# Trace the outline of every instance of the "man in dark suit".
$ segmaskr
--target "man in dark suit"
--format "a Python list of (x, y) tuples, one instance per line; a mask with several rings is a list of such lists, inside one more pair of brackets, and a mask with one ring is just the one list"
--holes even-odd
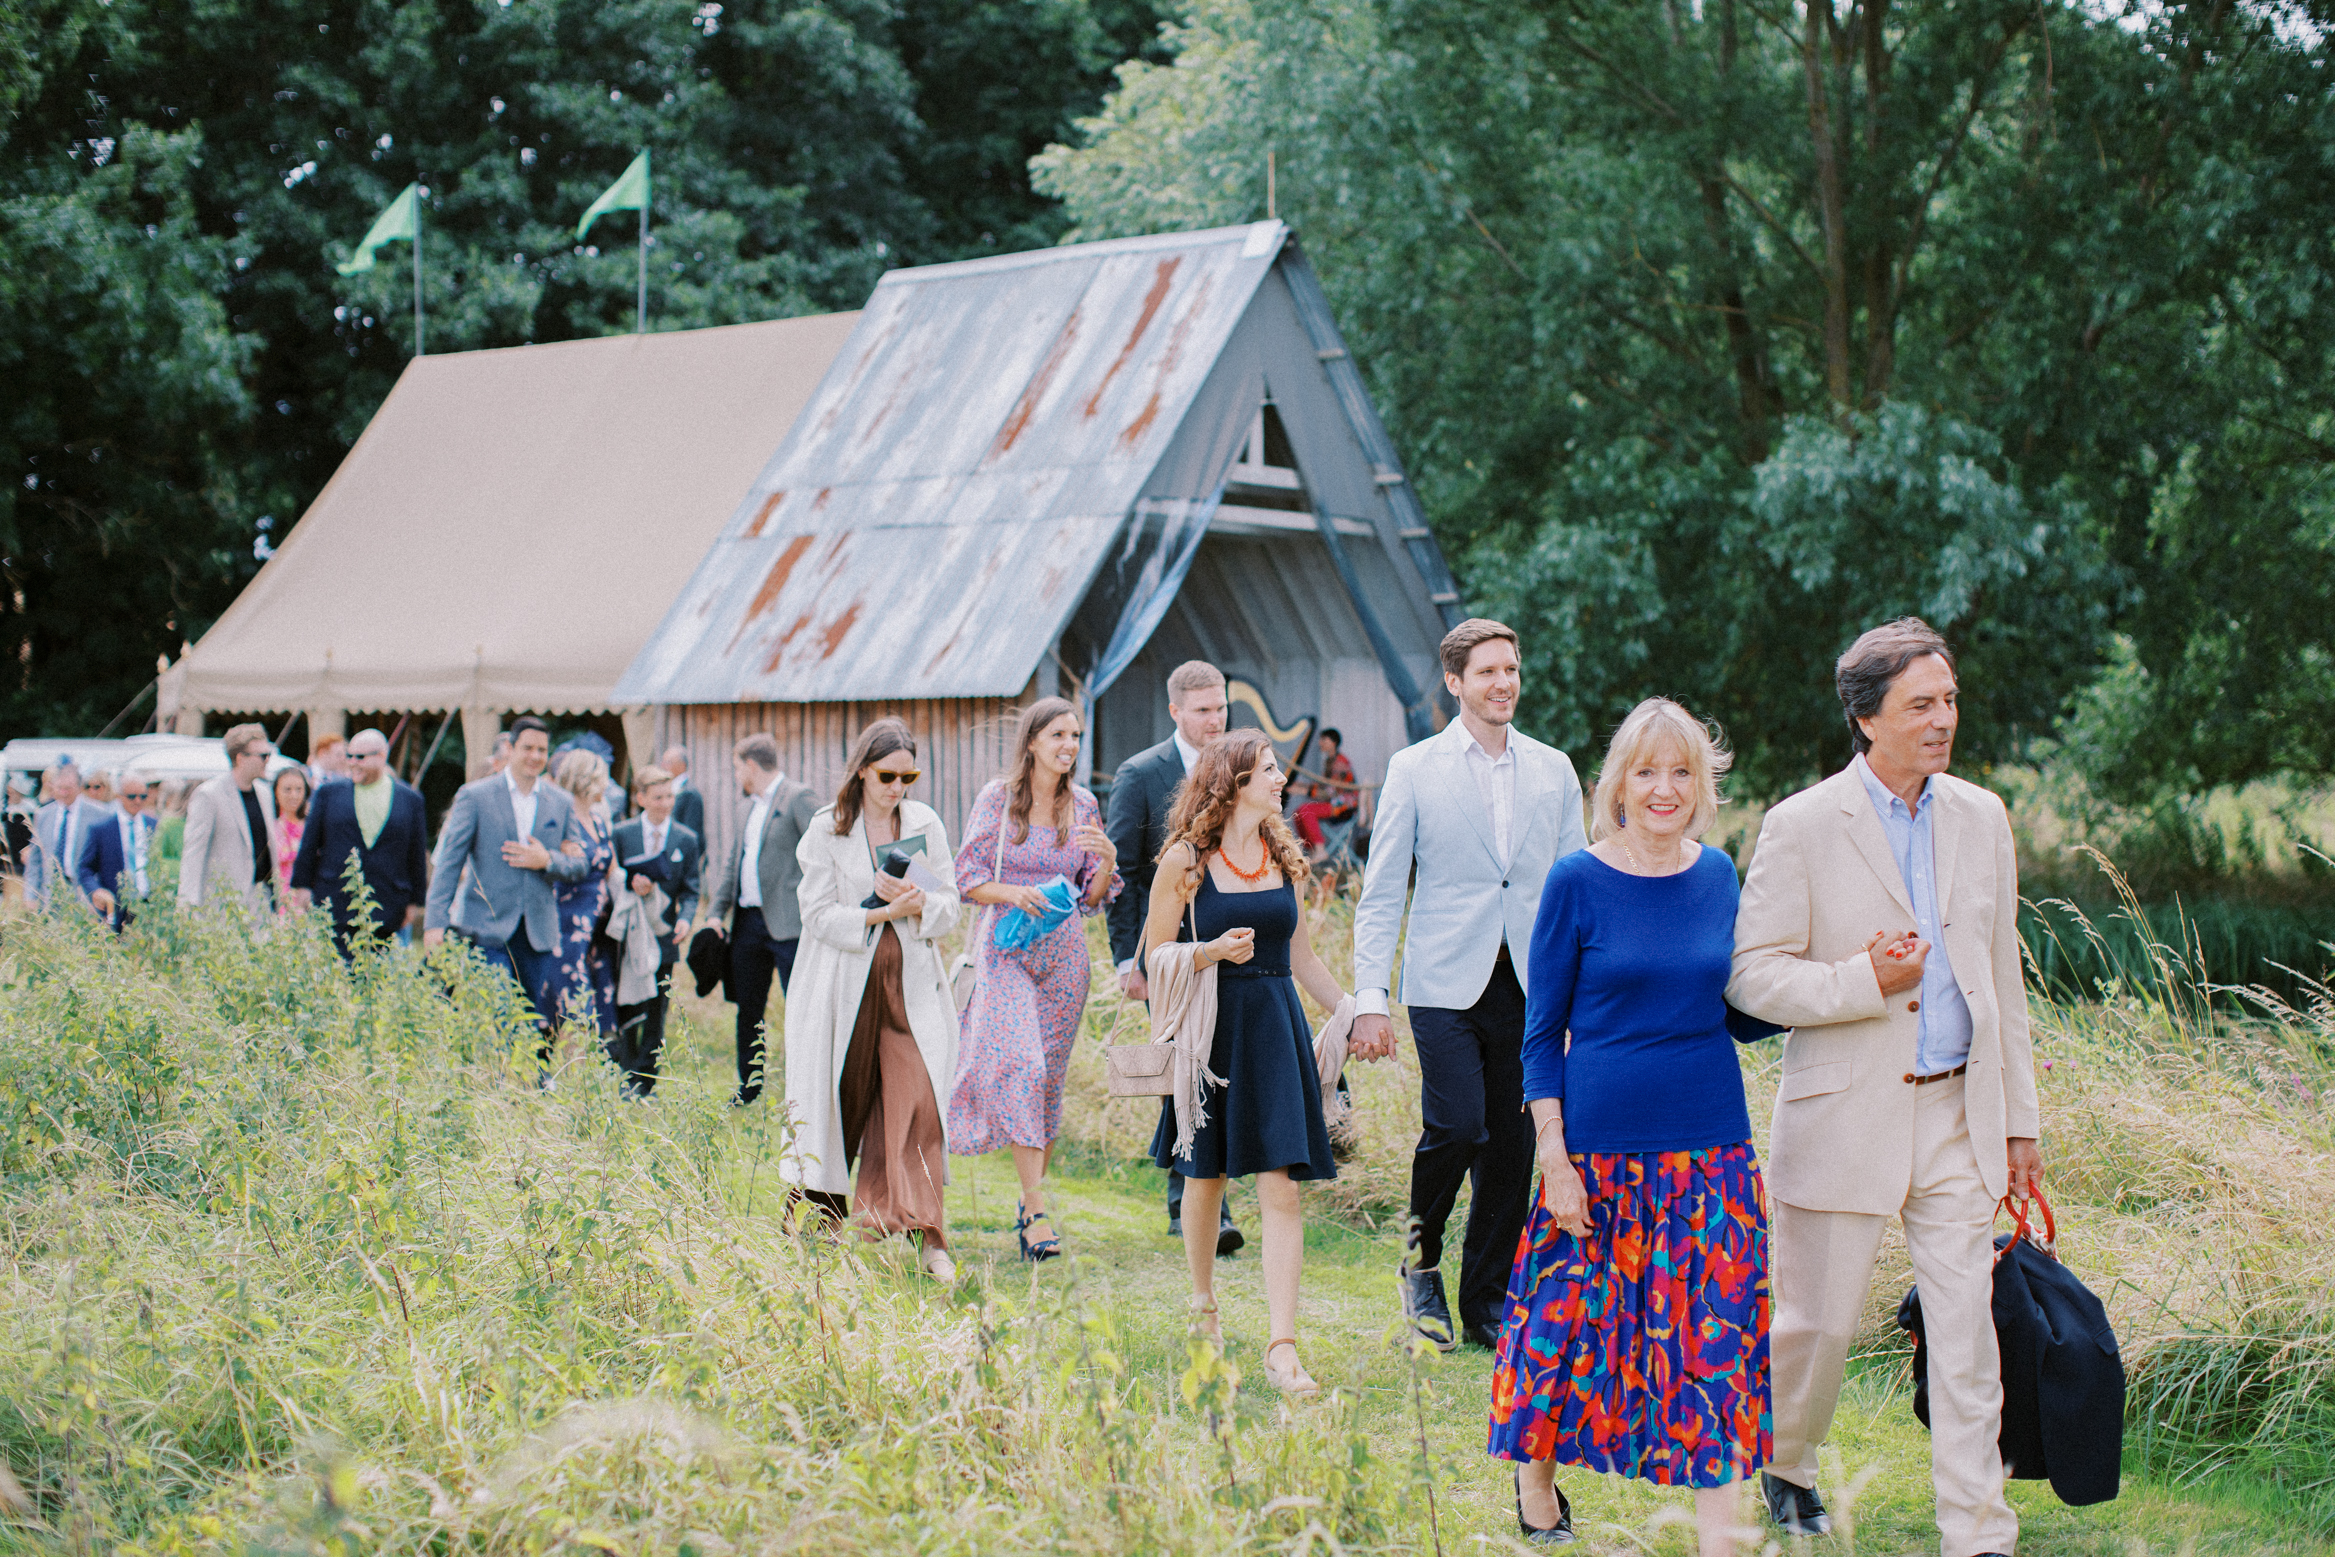
[(705, 837), (705, 797), (690, 778), (688, 753), (684, 747), (672, 746), (665, 751), (656, 766), (672, 776), (674, 797), (673, 820), (688, 828), (702, 843)]
[(290, 877), (295, 908), (320, 900), (332, 915), (336, 943), (345, 959), (352, 954), (352, 938), (359, 933), (356, 904), (344, 880), (348, 861), (353, 854), (375, 904), (369, 934), (380, 942), (421, 921), (429, 869), (425, 803), (419, 791), (388, 773), (388, 740), (378, 729), (367, 729), (347, 741), (345, 759), (350, 777), (325, 781), (315, 794)]
[[(1107, 831), (1116, 849), (1125, 888), (1110, 907), (1108, 920), (1112, 950), (1124, 994), (1135, 1001), (1148, 999), (1147, 984), (1137, 956), (1159, 853), (1165, 847), (1174, 794), (1203, 746), (1226, 729), (1226, 679), (1220, 670), (1203, 660), (1180, 664), (1167, 678), (1169, 709), (1175, 728), (1170, 738), (1129, 758), (1118, 770), (1110, 793)], [(1221, 1209), (1217, 1253), (1228, 1256), (1246, 1243), (1226, 1201)], [(1184, 1177), (1170, 1169), (1166, 1200), (1171, 1236), (1180, 1237)]]
[(777, 978), (782, 994), (791, 975), (801, 929), (798, 890), (802, 874), (795, 851), (819, 804), (807, 786), (787, 779), (779, 768), (779, 749), (773, 736), (759, 733), (742, 738), (733, 749), (733, 775), (747, 802), (747, 814), (717, 876), (709, 907), (710, 922), (728, 921), (731, 999), (736, 1003), (738, 1088), (733, 1101), (742, 1106), (755, 1102), (761, 1093), (765, 1047), (764, 1022), (772, 979)]
[(155, 819), (148, 813), (149, 787), (144, 779), (125, 774), (112, 813), (89, 826), (83, 834), (75, 875), (82, 892), (108, 926), (119, 934), (135, 916), (129, 902), (146, 897), (149, 890), (147, 862)]
[(622, 1094), (635, 1098), (649, 1097), (657, 1081), (670, 995), (670, 978), (680, 956), (679, 931), (694, 920), (699, 898), (704, 856), (700, 836), (677, 819), (673, 777), (654, 765), (634, 775), (634, 792), (641, 814), (617, 826), (612, 834), (616, 856), (630, 890), (644, 897), (661, 890), (666, 900), (658, 932), (659, 962), (657, 992), (648, 1002), (616, 1006), (617, 1032), (608, 1045), (609, 1058), (627, 1075)]

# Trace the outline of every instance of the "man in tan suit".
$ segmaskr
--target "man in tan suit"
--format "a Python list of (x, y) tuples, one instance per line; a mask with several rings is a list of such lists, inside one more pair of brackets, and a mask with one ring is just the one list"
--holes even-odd
[(203, 782), (190, 796), (182, 851), (179, 902), (190, 907), (213, 901), (238, 903), (254, 921), (265, 921), (273, 907), (272, 792), (259, 781), (275, 752), (260, 724), (230, 727), (222, 741), (231, 766), (228, 773)]
[(1909, 617), (1865, 633), (1837, 662), (1836, 679), (1857, 754), (1848, 768), (1768, 812), (1741, 897), (1728, 1001), (1751, 1014), (1789, 1027), (1766, 1169), (1773, 1211), (1775, 1458), (1763, 1481), (1771, 1517), (1790, 1534), (1824, 1534), (1830, 1523), (1816, 1491), (1817, 1452), (1828, 1431), (1869, 1290), (1874, 1256), (1889, 1216), (1902, 1221), (1927, 1322), (1934, 1478), (1942, 1557), (2013, 1552), (2017, 1537), (1998, 1446), (2003, 1393), (1991, 1312), (1992, 1230), (1997, 1202), (2039, 1184), (2038, 1115), (2017, 924), (2016, 858), (2006, 810), (1996, 795), (1947, 774), (1958, 716), (1954, 661), (1942, 637)]

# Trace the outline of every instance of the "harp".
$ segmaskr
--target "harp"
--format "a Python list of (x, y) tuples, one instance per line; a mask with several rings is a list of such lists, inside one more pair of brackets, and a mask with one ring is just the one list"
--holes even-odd
[(1257, 726), (1281, 751), (1285, 766), (1292, 767), (1304, 763), (1319, 723), (1317, 714), (1300, 715), (1285, 724), (1277, 718), (1260, 689), (1241, 679), (1228, 679), (1226, 687), (1227, 706), (1247, 709)]

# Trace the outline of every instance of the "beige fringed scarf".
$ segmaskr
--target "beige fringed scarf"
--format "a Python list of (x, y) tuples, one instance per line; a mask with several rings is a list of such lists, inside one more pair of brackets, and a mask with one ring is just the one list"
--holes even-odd
[(1196, 1131), (1207, 1121), (1201, 1083), (1222, 1087), (1226, 1081), (1209, 1071), (1218, 1009), (1218, 965), (1197, 966), (1198, 943), (1165, 942), (1152, 948), (1146, 960), (1154, 1041), (1173, 1043), (1176, 1048), (1173, 1096), (1177, 1128), (1173, 1155), (1179, 1159), (1189, 1155)]

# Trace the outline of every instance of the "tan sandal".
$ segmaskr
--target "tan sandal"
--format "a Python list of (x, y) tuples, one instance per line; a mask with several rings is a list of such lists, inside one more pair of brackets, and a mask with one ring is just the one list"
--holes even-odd
[(1221, 1349), (1224, 1345), (1217, 1303), (1212, 1299), (1204, 1302), (1195, 1294), (1188, 1298), (1188, 1333), (1203, 1337)]
[[(1309, 1399), (1320, 1395), (1320, 1385), (1306, 1372), (1301, 1360), (1297, 1360), (1297, 1344), (1294, 1337), (1270, 1340), (1265, 1353), (1264, 1364), (1265, 1377), (1274, 1387), (1295, 1398)], [(1274, 1367), (1273, 1357), (1275, 1350), (1287, 1346), (1292, 1354), (1293, 1366), (1285, 1371)]]

